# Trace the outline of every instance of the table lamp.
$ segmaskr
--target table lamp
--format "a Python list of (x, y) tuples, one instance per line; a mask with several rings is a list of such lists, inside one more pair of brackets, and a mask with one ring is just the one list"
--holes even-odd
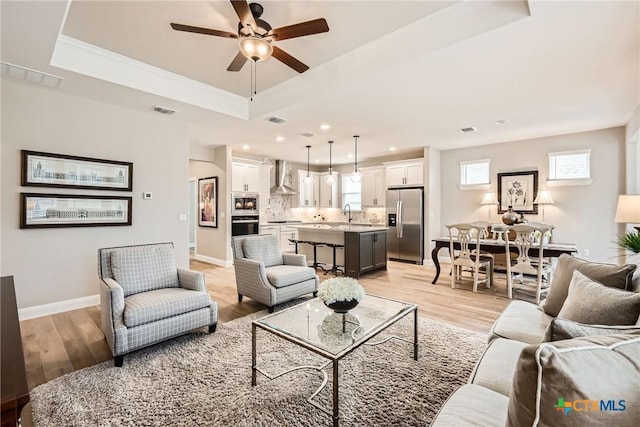
[(554, 202), (548, 190), (540, 190), (538, 193), (536, 198), (533, 203), (537, 204), (542, 206), (542, 223), (546, 222), (544, 218), (545, 214), (545, 205), (548, 204), (554, 204)]
[(499, 204), (493, 192), (488, 192), (486, 193), (485, 193), (482, 199), (480, 204), (483, 205), (487, 205), (488, 207), (488, 219), (490, 222), (491, 212), (491, 206), (493, 205), (497, 205)]
[[(620, 223), (640, 224), (640, 193), (635, 195), (619, 195), (615, 217), (615, 222)], [(640, 226), (636, 225), (635, 227), (640, 233)]]

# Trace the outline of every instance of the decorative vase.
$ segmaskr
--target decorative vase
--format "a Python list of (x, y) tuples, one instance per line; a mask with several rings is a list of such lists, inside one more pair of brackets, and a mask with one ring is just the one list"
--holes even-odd
[(509, 206), (507, 211), (503, 214), (502, 219), (503, 223), (507, 225), (511, 225), (515, 224), (519, 217), (518, 214), (513, 211), (512, 206)]
[(346, 313), (350, 310), (354, 308), (358, 305), (359, 301), (354, 299), (344, 301), (336, 301), (329, 304), (325, 302), (325, 305), (336, 313)]

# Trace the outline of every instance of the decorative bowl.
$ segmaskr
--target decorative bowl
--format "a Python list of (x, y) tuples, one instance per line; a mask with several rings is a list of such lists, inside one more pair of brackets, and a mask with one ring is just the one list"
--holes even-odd
[(325, 301), (325, 305), (336, 313), (346, 313), (350, 310), (354, 308), (358, 305), (359, 301), (355, 299), (344, 301), (337, 301), (327, 304)]

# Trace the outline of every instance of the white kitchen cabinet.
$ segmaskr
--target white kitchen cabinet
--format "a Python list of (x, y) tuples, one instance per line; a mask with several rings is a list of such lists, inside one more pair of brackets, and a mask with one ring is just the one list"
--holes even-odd
[(260, 234), (264, 234), (273, 235), (278, 237), (279, 240), (280, 236), (280, 226), (266, 225), (260, 225), (259, 230)]
[(280, 228), (280, 243), (281, 251), (289, 253), (295, 252), (295, 243), (290, 242), (289, 239), (298, 240), (298, 229), (294, 227), (282, 226), (278, 228)]
[(232, 191), (239, 192), (253, 192), (260, 193), (260, 165), (256, 164), (248, 164), (236, 162), (232, 162)]
[(307, 175), (307, 170), (298, 170), (299, 184), (299, 207), (319, 207), (320, 197), (319, 176), (315, 173), (310, 173), (311, 183), (305, 183)]
[(387, 187), (398, 186), (414, 186), (423, 185), (424, 164), (423, 161), (412, 161), (408, 162), (399, 162), (391, 164), (387, 164), (386, 169), (386, 183)]
[(326, 173), (321, 173), (317, 175), (319, 179), (319, 206), (322, 207), (335, 208), (339, 207), (338, 193), (339, 179), (338, 180), (339, 175), (336, 173), (333, 174), (336, 178), (336, 182), (332, 185), (327, 184), (324, 178), (330, 174)]
[(271, 197), (270, 190), (271, 188), (270, 181), (272, 165), (261, 165), (259, 172), (259, 199), (260, 207), (264, 208), (270, 205)]
[(385, 178), (385, 171), (382, 169), (376, 169), (374, 170), (363, 170), (361, 180), (361, 203), (363, 207), (385, 207), (385, 202), (386, 187)]

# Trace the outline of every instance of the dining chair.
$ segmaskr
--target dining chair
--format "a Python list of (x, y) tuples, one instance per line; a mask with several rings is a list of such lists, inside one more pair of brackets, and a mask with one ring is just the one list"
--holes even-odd
[[(540, 303), (542, 288), (543, 276), (550, 275), (552, 271), (552, 266), (550, 262), (544, 259), (544, 250), (548, 243), (543, 237), (545, 233), (550, 232), (551, 226), (544, 224), (520, 224), (509, 227), (515, 234), (515, 238), (513, 242), (517, 250), (517, 256), (515, 260), (511, 261), (511, 255), (510, 250), (506, 249), (507, 283), (507, 290), (509, 299), (513, 297), (513, 274), (516, 273), (522, 274), (524, 284), (524, 275), (535, 276), (536, 296), (536, 304)], [(532, 251), (537, 252), (534, 257)]]
[[(492, 283), (493, 265), (493, 257), (489, 254), (482, 254), (480, 248), (480, 241), (486, 228), (480, 225), (471, 223), (458, 223), (446, 225), (449, 233), (450, 243), (450, 252), (452, 269), (451, 280), (451, 287), (456, 289), (456, 281), (463, 279), (463, 271), (470, 271), (473, 279), (473, 292), (477, 292), (478, 283), (485, 283), (488, 289)], [(461, 246), (456, 255), (455, 246), (456, 242)], [(481, 268), (484, 268), (484, 278), (480, 279)]]

